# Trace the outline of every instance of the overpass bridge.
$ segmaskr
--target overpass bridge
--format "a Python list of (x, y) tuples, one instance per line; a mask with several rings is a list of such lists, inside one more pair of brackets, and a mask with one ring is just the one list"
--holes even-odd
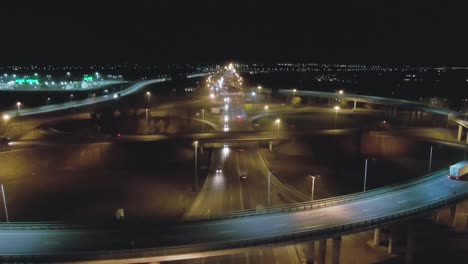
[(57, 224), (1, 224), (0, 256), (2, 261), (91, 261), (95, 263), (125, 263), (152, 262), (203, 257), (233, 252), (237, 249), (270, 244), (295, 243), (299, 241), (332, 238), (333, 248), (339, 256), (339, 245), (342, 235), (388, 225), (414, 217), (431, 213), (440, 208), (452, 205), (467, 198), (468, 194), (468, 181), (455, 181), (447, 178), (447, 171), (443, 170), (426, 177), (403, 184), (379, 189), (365, 193), (355, 194), (323, 200), (255, 211), (242, 212), (200, 220), (184, 221), (176, 224), (154, 223), (119, 224), (88, 226), (81, 225)]
[(392, 106), (392, 115), (396, 115), (397, 107), (403, 107), (415, 110), (415, 116), (417, 117), (419, 111), (428, 113), (437, 114), (445, 116), (450, 120), (454, 122), (458, 125), (458, 133), (457, 138), (460, 142), (466, 129), (466, 143), (468, 143), (468, 121), (466, 121), (468, 114), (461, 114), (458, 112), (447, 109), (429, 106), (423, 103), (400, 99), (365, 95), (351, 94), (346, 93), (340, 94), (327, 92), (281, 89), (278, 93), (289, 96), (292, 95), (311, 97), (334, 99), (354, 101), (354, 108), (357, 108), (357, 102), (369, 103)]
[(147, 85), (167, 81), (172, 79), (170, 78), (162, 78), (160, 79), (155, 79), (138, 82), (132, 85), (127, 88), (115, 93), (98, 96), (94, 98), (90, 98), (62, 103), (53, 104), (47, 105), (31, 108), (25, 108), (18, 110), (13, 110), (4, 112), (2, 113), (6, 115), (20, 117), (29, 116), (57, 111), (68, 110), (66, 109), (81, 107), (90, 105), (100, 103), (116, 100), (120, 97), (126, 96), (134, 93), (140, 90)]
[[(52, 223), (26, 223), (0, 224), (0, 260), (5, 262), (22, 261), (54, 261), (58, 262), (71, 261), (90, 261), (96, 263), (131, 263), (152, 262), (196, 258), (237, 252), (243, 248), (274, 244), (290, 244), (298, 241), (332, 239), (333, 250), (332, 263), (336, 263), (339, 258), (339, 247), (342, 235), (372, 229), (434, 212), (441, 208), (450, 206), (452, 219), (456, 214), (456, 207), (452, 206), (468, 196), (468, 181), (455, 181), (447, 178), (447, 171), (443, 170), (401, 185), (390, 186), (372, 191), (310, 202), (260, 210), (239, 212), (202, 219), (172, 223), (139, 223), (91, 225)], [(215, 133), (198, 133), (190, 135), (122, 136), (114, 140), (150, 141), (176, 137), (210, 142), (232, 140), (233, 134), (213, 132)], [(281, 140), (284, 135), (270, 132), (249, 132), (237, 132), (239, 137), (248, 140)], [(324, 244), (319, 243), (319, 254), (323, 256)]]

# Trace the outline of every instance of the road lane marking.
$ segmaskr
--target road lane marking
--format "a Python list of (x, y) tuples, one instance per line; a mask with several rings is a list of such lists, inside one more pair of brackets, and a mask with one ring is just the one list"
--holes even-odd
[(367, 208), (365, 209), (361, 210), (364, 212), (366, 212), (372, 210), (372, 208)]
[(320, 225), (316, 225), (304, 227), (300, 228), (300, 230), (309, 229), (315, 228), (323, 226), (323, 224), (318, 224)]
[(226, 231), (221, 231), (220, 234), (227, 233), (231, 233), (235, 231), (229, 230), (224, 230)]
[(279, 224), (273, 225), (276, 227), (282, 226), (286, 226), (288, 224), (284, 223), (283, 224)]
[(401, 200), (396, 203), (404, 203), (408, 201), (406, 200)]

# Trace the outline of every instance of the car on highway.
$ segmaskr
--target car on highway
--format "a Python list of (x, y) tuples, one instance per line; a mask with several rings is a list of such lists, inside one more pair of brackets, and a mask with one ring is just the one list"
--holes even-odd
[(6, 137), (0, 137), (0, 147), (4, 147), (11, 146), (12, 144), (12, 142), (10, 138)]
[(245, 174), (241, 174), (240, 177), (241, 180), (246, 180), (247, 179), (247, 175)]
[(219, 166), (216, 170), (216, 174), (221, 174), (222, 172), (222, 168), (220, 167)]

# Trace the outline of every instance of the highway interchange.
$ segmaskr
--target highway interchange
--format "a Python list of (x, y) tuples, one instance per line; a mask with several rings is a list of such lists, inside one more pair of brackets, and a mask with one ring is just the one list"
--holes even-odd
[[(404, 218), (431, 212), (437, 208), (465, 198), (468, 193), (468, 182), (447, 180), (447, 171), (438, 172), (421, 181), (410, 183), (378, 193), (373, 193), (311, 210), (304, 204), (302, 210), (289, 210), (295, 206), (270, 214), (248, 214), (244, 216), (225, 219), (190, 220), (222, 215), (229, 212), (250, 209), (262, 210), (268, 207), (268, 169), (255, 149), (243, 149), (226, 146), (213, 151), (211, 164), (208, 176), (192, 206), (185, 215), (183, 223), (154, 226), (149, 223), (139, 226), (80, 226), (52, 224), (43, 228), (31, 226), (23, 227), (1, 224), (0, 228), (3, 238), (0, 242), (0, 255), (11, 256), (30, 256), (32, 260), (41, 260), (51, 257), (57, 260), (84, 259), (104, 260), (109, 259), (114, 263), (121, 258), (142, 258), (153, 261), (160, 261), (202, 257), (204, 253), (274, 243), (287, 245), (290, 241), (298, 241), (336, 236), (391, 223)], [(231, 96), (232, 103), (227, 112), (228, 119), (239, 120), (230, 123), (228, 136), (239, 132), (243, 138), (242, 131), (252, 130), (250, 121), (243, 107), (244, 102), (242, 97)], [(282, 259), (280, 263), (299, 262), (295, 246), (288, 246), (276, 249), (270, 248), (270, 253), (251, 249), (242, 253), (253, 262), (266, 255), (279, 255)], [(100, 101), (113, 100), (112, 95), (107, 97), (83, 100), (72, 105), (65, 104), (32, 110), (21, 110), (20, 115), (30, 115), (91, 104)], [(290, 193), (285, 193), (281, 186), (271, 184), (271, 206), (283, 206), (292, 202), (302, 202)], [(164, 136), (145, 136), (139, 137), (123, 135), (119, 140), (159, 140), (168, 138)], [(147, 81), (135, 85), (127, 91), (122, 91), (121, 96), (137, 91), (153, 81)], [(207, 137), (223, 143), (222, 133), (211, 133)], [(215, 126), (224, 127), (224, 119), (222, 115)], [(268, 140), (274, 138), (274, 132), (261, 135)], [(203, 139), (203, 133), (187, 136)], [(243, 174), (247, 175), (246, 181), (239, 177)]]

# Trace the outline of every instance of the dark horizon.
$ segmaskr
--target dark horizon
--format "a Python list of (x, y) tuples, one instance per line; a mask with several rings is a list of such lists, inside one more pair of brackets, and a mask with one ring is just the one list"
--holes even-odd
[(6, 11), (0, 19), (4, 27), (1, 33), (4, 37), (2, 64), (99, 64), (130, 63), (153, 64), (188, 63), (220, 63), (228, 61), (255, 62), (269, 63), (286, 61), (299, 62), (352, 64), (427, 65), (468, 66), (468, 52), (464, 47), (468, 45), (468, 41), (464, 33), (464, 15), (461, 8), (444, 3), (431, 2), (417, 3), (401, 3), (392, 1), (347, 3), (306, 4), (302, 2), (283, 4), (260, 1), (218, 3), (214, 1), (192, 2), (168, 1), (140, 1), (132, 3), (95, 3), (88, 1), (72, 1), (68, 3), (15, 1), (14, 3), (3, 3)]

